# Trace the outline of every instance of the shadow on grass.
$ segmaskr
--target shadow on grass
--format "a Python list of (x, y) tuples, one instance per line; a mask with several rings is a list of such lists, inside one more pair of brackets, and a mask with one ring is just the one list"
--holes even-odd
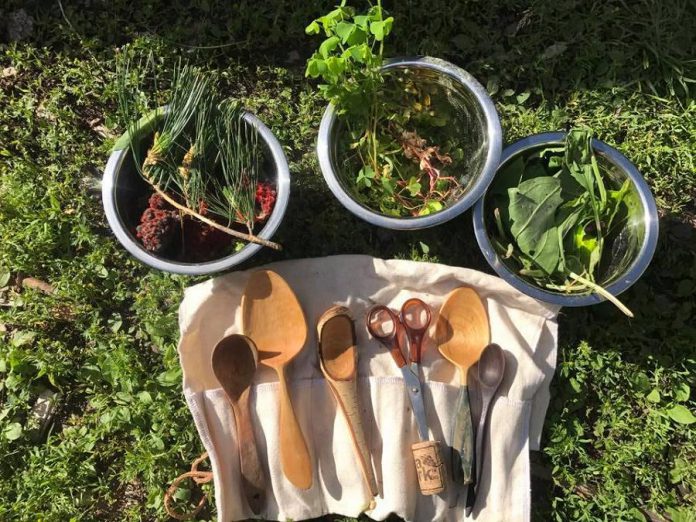
[[(387, 55), (424, 54), (446, 58), (464, 67), (487, 84), (491, 91), (511, 89), (517, 93), (527, 92), (546, 99), (564, 94), (573, 89), (618, 86), (635, 86), (656, 94), (686, 96), (696, 80), (696, 64), (691, 53), (696, 46), (696, 34), (687, 20), (696, 20), (696, 4), (688, 2), (644, 0), (628, 3), (619, 0), (597, 3), (562, 0), (462, 2), (408, 0), (400, 2), (385, 1), (385, 7), (395, 18), (394, 30), (387, 44)], [(40, 44), (62, 46), (70, 32), (58, 30), (55, 25), (70, 26), (99, 50), (111, 51), (139, 36), (154, 35), (188, 55), (197, 54), (210, 61), (276, 65), (301, 65), (319, 41), (305, 35), (304, 28), (311, 20), (325, 12), (332, 4), (316, 0), (298, 2), (291, 0), (273, 0), (261, 2), (211, 0), (195, 2), (142, 1), (135, 6), (127, 0), (64, 2), (10, 0), (7, 11), (23, 6), (36, 20), (33, 38)], [(364, 2), (351, 2), (360, 9)]]

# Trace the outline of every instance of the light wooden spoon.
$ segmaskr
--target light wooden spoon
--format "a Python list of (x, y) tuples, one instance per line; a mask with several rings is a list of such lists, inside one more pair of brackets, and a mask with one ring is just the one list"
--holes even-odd
[(452, 433), (452, 477), (455, 482), (466, 484), (472, 482), (473, 442), (473, 427), (467, 387), (467, 375), (469, 368), (478, 361), (483, 350), (490, 343), (490, 331), (487, 313), (479, 296), (472, 288), (460, 287), (448, 294), (441, 308), (437, 328), (437, 336), (440, 353), (460, 370), (460, 390)]
[(371, 495), (375, 498), (379, 493), (372, 467), (371, 458), (365, 437), (358, 400), (357, 379), (357, 364), (358, 356), (353, 321), (347, 308), (340, 306), (335, 306), (326, 311), (318, 322), (317, 331), (320, 366), (339, 408), (343, 413), (348, 424), (353, 445), (367, 487)]
[(301, 306), (289, 285), (277, 273), (267, 270), (254, 272), (250, 277), (241, 301), (242, 311), (242, 324), (245, 335), (249, 336), (257, 346), (261, 363), (276, 370), (279, 380), (279, 393), (280, 407), (279, 430), (280, 459), (283, 472), (287, 479), (298, 488), (305, 490), (312, 486), (312, 464), (307, 446), (293, 409), (286, 381), (286, 367), (302, 349), (307, 337), (307, 325)]
[(249, 392), (256, 371), (258, 358), (256, 349), (252, 341), (246, 336), (233, 334), (225, 337), (218, 342), (213, 351), (211, 361), (213, 370), (224, 391), (233, 410), (235, 419), (242, 480), (242, 490), (253, 513), (260, 514), (264, 506), (265, 494), (265, 480), (259, 459), (249, 407)]

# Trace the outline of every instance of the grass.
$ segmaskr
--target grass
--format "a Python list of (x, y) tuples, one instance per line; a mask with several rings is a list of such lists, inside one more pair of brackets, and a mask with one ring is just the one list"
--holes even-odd
[[(0, 520), (163, 520), (162, 491), (202, 450), (181, 392), (181, 378), (176, 352), (177, 331), (176, 310), (184, 288), (198, 280), (152, 272), (129, 257), (110, 234), (102, 212), (98, 183), (114, 135), (122, 131), (115, 120), (114, 57), (121, 47), (155, 51), (167, 71), (181, 55), (209, 69), (224, 90), (243, 99), (275, 132), (287, 152), (293, 178), (293, 194), (287, 217), (276, 237), (287, 249), (257, 256), (246, 267), (277, 259), (348, 253), (429, 260), (488, 270), (472, 235), (469, 213), (436, 229), (411, 233), (381, 231), (353, 218), (330, 195), (318, 171), (313, 145), (324, 104), (301, 74), (312, 44), (303, 34), (304, 25), (325, 9), (319, 2), (227, 2), (209, 0), (137, 3), (115, 0), (26, 6), (35, 26), (26, 41), (0, 43), (0, 477)], [(655, 259), (643, 278), (622, 297), (637, 317), (629, 322), (609, 305), (562, 311), (558, 367), (541, 454), (535, 456), (533, 503), (535, 520), (693, 520), (696, 509), (696, 430), (687, 412), (696, 413), (696, 168), (695, 36), (696, 8), (689, 0), (586, 3), (571, 1), (461, 2), (456, 9), (443, 0), (409, 1), (388, 5), (396, 19), (390, 55), (425, 53), (443, 57), (465, 67), (488, 87), (500, 113), (507, 143), (534, 132), (562, 129), (580, 123), (593, 127), (600, 138), (617, 147), (639, 167), (655, 194), (661, 214), (661, 239)], [(59, 393), (55, 421), (45, 435), (32, 423), (30, 410), (40, 393), (48, 389)], [(24, 275), (40, 278), (56, 287), (50, 295), (17, 284)], [(25, 2), (9, 0), (3, 10), (19, 9)], [(200, 519), (214, 519), (214, 508), (206, 508)]]

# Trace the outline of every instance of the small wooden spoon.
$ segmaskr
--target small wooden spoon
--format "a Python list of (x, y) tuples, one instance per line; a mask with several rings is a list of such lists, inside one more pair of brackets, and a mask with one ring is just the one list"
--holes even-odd
[(317, 325), (318, 343), (320, 366), (339, 408), (343, 413), (348, 424), (354, 449), (359, 461), (365, 482), (370, 493), (374, 498), (379, 494), (377, 485), (372, 468), (371, 457), (366, 441), (359, 408), (357, 384), (357, 354), (354, 325), (348, 309), (341, 306), (334, 306), (322, 315)]
[(452, 476), (454, 481), (464, 484), (470, 483), (472, 479), (473, 439), (473, 427), (467, 387), (467, 375), (469, 368), (477, 362), (483, 349), (489, 344), (490, 336), (488, 317), (480, 297), (472, 288), (461, 287), (452, 291), (446, 298), (440, 311), (437, 329), (440, 353), (460, 370), (460, 390), (452, 434)]
[(482, 408), (479, 423), (476, 432), (476, 449), (475, 453), (476, 465), (476, 490), (477, 494), (482, 471), (483, 455), (482, 457), (483, 442), (488, 412), (491, 402), (501, 383), (504, 376), (505, 368), (505, 357), (502, 348), (496, 344), (490, 344), (484, 350), (481, 355), (478, 365), (478, 379), (481, 392)]
[(260, 514), (264, 506), (265, 494), (265, 479), (259, 460), (249, 406), (249, 392), (257, 367), (258, 357), (256, 348), (250, 339), (242, 335), (229, 335), (220, 340), (213, 350), (211, 359), (213, 371), (225, 392), (234, 412), (242, 480), (242, 490), (253, 513)]
[(301, 306), (289, 285), (277, 274), (268, 270), (253, 272), (250, 277), (241, 301), (242, 311), (242, 322), (244, 333), (252, 339), (258, 348), (261, 363), (276, 370), (280, 386), (279, 392), (280, 406), (279, 433), (280, 457), (283, 473), (290, 482), (298, 488), (305, 490), (312, 486), (312, 465), (310, 455), (292, 406), (285, 375), (286, 367), (302, 349), (307, 337), (307, 325)]

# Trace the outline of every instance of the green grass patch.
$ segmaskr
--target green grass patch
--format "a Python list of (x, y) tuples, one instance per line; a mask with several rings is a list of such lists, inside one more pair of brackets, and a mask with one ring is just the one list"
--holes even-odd
[[(269, 125), (285, 148), (292, 172), (292, 196), (286, 218), (276, 237), (286, 247), (282, 253), (262, 252), (244, 267), (274, 260), (348, 253), (435, 261), (490, 271), (475, 243), (469, 213), (436, 229), (409, 233), (379, 230), (354, 218), (334, 200), (320, 175), (314, 153), (316, 132), (324, 105), (302, 73), (313, 43), (304, 33), (305, 24), (326, 10), (322, 2), (225, 2), (214, 0), (134, 3), (119, 0), (71, 5), (55, 3), (27, 11), (34, 19), (33, 33), (25, 42), (0, 43), (0, 459), (0, 520), (164, 520), (162, 497), (167, 484), (203, 451), (181, 392), (181, 377), (175, 348), (178, 336), (176, 311), (184, 288), (199, 280), (152, 272), (128, 256), (112, 236), (103, 216), (98, 181), (115, 136), (122, 132), (115, 118), (115, 55), (124, 48), (154, 51), (164, 73), (182, 56), (211, 71), (223, 92), (239, 97)], [(696, 167), (695, 37), (696, 7), (686, 0), (589, 3), (534, 1), (452, 3), (435, 0), (387, 4), (395, 19), (390, 55), (425, 54), (446, 58), (469, 70), (489, 89), (500, 113), (507, 143), (532, 133), (585, 125), (635, 163), (653, 189), (661, 214), (661, 239), (654, 262), (639, 283), (621, 297), (637, 316), (629, 322), (609, 305), (564, 310), (560, 319), (559, 361), (540, 462), (546, 477), (534, 481), (534, 508), (536, 520), (692, 520), (696, 507), (696, 351)], [(31, 423), (33, 402), (46, 389), (59, 393), (55, 421), (44, 435)], [(51, 295), (16, 285), (21, 276), (37, 277), (56, 287)], [(200, 515), (203, 521), (216, 517), (210, 506)], [(24, 2), (11, 0), (3, 10), (19, 9)]]

